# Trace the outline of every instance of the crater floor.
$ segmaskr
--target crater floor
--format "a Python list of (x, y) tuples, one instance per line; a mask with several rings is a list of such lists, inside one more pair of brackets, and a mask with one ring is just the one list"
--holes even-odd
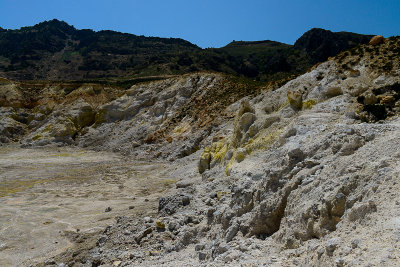
[[(61, 252), (72, 246), (74, 233), (84, 233), (88, 236), (94, 235), (108, 225), (114, 222), (115, 217), (123, 215), (150, 215), (157, 211), (158, 198), (162, 192), (173, 185), (175, 181), (167, 177), (168, 169), (162, 162), (139, 162), (132, 158), (124, 157), (108, 152), (97, 152), (73, 148), (24, 149), (13, 147), (0, 147), (0, 266), (26, 266), (32, 263), (40, 262)], [(111, 211), (105, 211), (110, 206)]]

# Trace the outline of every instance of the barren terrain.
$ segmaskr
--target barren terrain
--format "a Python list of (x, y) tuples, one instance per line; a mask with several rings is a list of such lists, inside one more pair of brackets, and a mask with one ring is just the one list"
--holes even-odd
[[(131, 215), (140, 214), (153, 215), (157, 210), (158, 199), (161, 193), (175, 182), (166, 173), (166, 165), (158, 162), (138, 162), (131, 158), (105, 152), (97, 152), (75, 148), (64, 148), (24, 149), (13, 147), (2, 147), (0, 151), (0, 266), (26, 266), (34, 262), (39, 262), (44, 259), (53, 256), (71, 246), (70, 238), (73, 233), (95, 233), (114, 222), (115, 217), (119, 215)], [(112, 211), (104, 212), (109, 206)]]
[(204, 72), (137, 84), (128, 89), (116, 92), (110, 88), (85, 84), (70, 88), (65, 84), (39, 86), (33, 102), (27, 93), (29, 88), (6, 79), (0, 85), (0, 98), (4, 104), (0, 109), (0, 172), (0, 207), (1, 219), (0, 265), (43, 266), (243, 266), (399, 266), (400, 217), (400, 37), (386, 38), (376, 36), (379, 42), (354, 48), (315, 66), (306, 73), (291, 80), (265, 84), (247, 80), (230, 79), (220, 74)]

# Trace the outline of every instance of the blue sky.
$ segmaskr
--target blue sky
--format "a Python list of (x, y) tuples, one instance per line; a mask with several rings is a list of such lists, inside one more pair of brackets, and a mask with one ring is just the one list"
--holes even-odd
[(174, 37), (182, 38), (202, 47), (221, 47), (234, 40), (244, 40), (248, 41), (263, 40), (273, 40), (291, 44), (306, 31), (315, 27), (327, 29), (334, 31), (348, 31), (366, 34), (381, 34), (387, 37), (400, 34), (400, 0), (359, 0), (355, 1), (329, 0), (314, 1), (306, 0), (299, 1), (287, 0), (249, 0), (245, 1), (233, 0), (203, 0), (199, 1), (181, 0), (95, 0), (0, 0), (0, 28), (13, 29), (33, 25), (42, 21), (55, 18), (63, 20), (79, 29), (86, 28), (97, 30), (113, 30), (147, 36)]

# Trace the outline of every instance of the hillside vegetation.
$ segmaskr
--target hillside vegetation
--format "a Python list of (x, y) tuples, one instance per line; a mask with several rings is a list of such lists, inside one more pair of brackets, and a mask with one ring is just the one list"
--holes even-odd
[(0, 29), (0, 77), (16, 80), (89, 80), (105, 78), (112, 78), (120, 80), (152, 76), (177, 75), (199, 71), (212, 71), (238, 75), (260, 80), (282, 79), (294, 74), (299, 74), (304, 72), (315, 63), (324, 61), (329, 57), (359, 44), (367, 43), (371, 36), (343, 32), (335, 33), (320, 29), (313, 29), (304, 34), (294, 45), (290, 45), (272, 41), (260, 41), (254, 42), (234, 41), (224, 47), (203, 49), (185, 40), (173, 38), (146, 37), (112, 31), (95, 31), (86, 29), (78, 30), (64, 22), (55, 19), (40, 23), (34, 26), (13, 30)]

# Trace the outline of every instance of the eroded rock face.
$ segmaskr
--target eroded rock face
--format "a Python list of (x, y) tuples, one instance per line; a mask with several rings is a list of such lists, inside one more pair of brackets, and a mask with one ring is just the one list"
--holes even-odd
[(95, 112), (91, 105), (81, 99), (73, 104), (62, 107), (58, 107), (46, 114), (46, 111), (38, 111), (37, 114), (42, 114), (39, 116), (34, 118), (30, 125), (33, 129), (37, 128), (29, 134), (23, 142), (24, 146), (40, 146), (54, 144), (66, 145), (67, 144), (72, 144), (77, 135), (81, 132), (83, 128), (93, 125), (95, 118)]
[(26, 118), (26, 114), (23, 112), (20, 113), (12, 108), (0, 107), (0, 143), (7, 143), (15, 141), (26, 133), (26, 125), (18, 121), (19, 120), (24, 121)]
[[(167, 141), (162, 147), (158, 146), (159, 150), (166, 150), (162, 153), (164, 157), (170, 156), (171, 160), (187, 156), (198, 150), (199, 143), (207, 136), (207, 132), (200, 131), (192, 134), (192, 127), (190, 118), (185, 118), (173, 119), (179, 111), (180, 113), (182, 107), (189, 104), (193, 99), (194, 95), (198, 95), (204, 92), (207, 87), (213, 87), (221, 78), (221, 76), (209, 74), (192, 75), (144, 84), (139, 84), (132, 87), (122, 96), (109, 103), (99, 107), (96, 113), (94, 125), (88, 129), (87, 133), (79, 137), (78, 143), (83, 146), (94, 146), (102, 149), (123, 151), (127, 154), (137, 146), (144, 145), (155, 146), (151, 144)], [(176, 124), (175, 128), (168, 129), (174, 122)], [(164, 131), (169, 135), (161, 134), (157, 134)], [(116, 134), (119, 138), (114, 138)]]
[(0, 106), (13, 107), (23, 107), (23, 105), (25, 101), (25, 99), (16, 84), (8, 80), (1, 78), (0, 79)]
[[(209, 135), (210, 131), (206, 127), (198, 132), (192, 132), (192, 126), (193, 116), (183, 117), (179, 114), (185, 114), (184, 106), (190, 105), (194, 98), (198, 99), (211, 88), (215, 87), (222, 78), (219, 74), (203, 74), (191, 75), (143, 84), (136, 85), (123, 93), (118, 91), (114, 92), (109, 88), (88, 84), (77, 86), (73, 84), (51, 84), (35, 85), (40, 93), (33, 97), (26, 92), (22, 92), (21, 86), (7, 80), (1, 81), (0, 88), (0, 102), (15, 109), (9, 114), (2, 113), (4, 133), (2, 142), (6, 142), (20, 140), (23, 146), (64, 145), (74, 144), (85, 147), (89, 146), (97, 149), (119, 151), (128, 154), (137, 147), (142, 147), (141, 155), (145, 157), (151, 156), (155, 150), (153, 143), (158, 143), (157, 148), (165, 151), (160, 153), (156, 152), (154, 156), (175, 159), (181, 158), (196, 152), (199, 148), (200, 142)], [(22, 105), (33, 105), (33, 108), (21, 109)], [(31, 103), (26, 102), (25, 95), (29, 95)], [(169, 140), (165, 147), (160, 143)], [(14, 126), (20, 129), (11, 130)]]
[[(378, 73), (364, 65), (362, 60), (346, 75), (333, 60), (321, 64), (310, 72), (288, 83), (275, 91), (263, 93), (262, 98), (247, 99), (241, 102), (236, 114), (232, 131), (232, 137), (226, 145), (232, 156), (230, 160), (213, 165), (203, 175), (203, 191), (213, 188), (220, 194), (204, 202), (210, 207), (207, 211), (207, 223), (211, 228), (205, 240), (212, 240), (217, 237), (231, 244), (250, 237), (277, 241), (285, 249), (296, 250), (295, 254), (302, 255), (305, 265), (332, 264), (343, 265), (347, 262), (355, 262), (352, 241), (346, 237), (346, 241), (335, 237), (338, 233), (351, 232), (359, 226), (366, 230), (375, 223), (371, 219), (380, 209), (376, 202), (378, 188), (384, 184), (382, 176), (392, 177), (396, 162), (395, 155), (399, 145), (396, 141), (400, 130), (397, 116), (385, 121), (386, 114), (397, 114), (398, 80), (393, 75)], [(199, 257), (203, 260), (222, 260), (235, 249), (217, 253), (219, 244), (209, 242), (211, 249), (202, 249)], [(376, 165), (372, 162), (391, 156), (391, 164), (386, 160)], [(373, 240), (368, 229), (361, 234)], [(359, 118), (370, 123), (360, 123)], [(368, 118), (363, 119), (363, 111)], [(386, 245), (380, 242), (381, 249)], [(380, 120), (380, 124), (371, 123)], [(394, 206), (387, 201), (387, 206)], [(386, 215), (392, 212), (388, 209)]]

